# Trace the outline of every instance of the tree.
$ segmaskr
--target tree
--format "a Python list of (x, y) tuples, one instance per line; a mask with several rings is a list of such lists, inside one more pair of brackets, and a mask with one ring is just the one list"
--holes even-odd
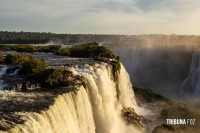
[(70, 53), (69, 49), (67, 48), (63, 48), (59, 49), (56, 53), (58, 55), (69, 55)]
[(4, 60), (5, 63), (11, 65), (20, 64), (30, 59), (30, 55), (28, 54), (21, 54), (23, 55), (17, 54), (7, 54)]
[(22, 73), (25, 74), (30, 74), (37, 73), (46, 69), (47, 65), (45, 61), (41, 59), (37, 58), (31, 58), (31, 59), (26, 61), (22, 63)]

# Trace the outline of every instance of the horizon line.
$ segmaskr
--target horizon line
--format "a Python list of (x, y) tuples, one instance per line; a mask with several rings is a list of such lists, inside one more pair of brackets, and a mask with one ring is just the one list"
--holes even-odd
[(174, 36), (172, 35), (179, 36), (200, 36), (200, 35), (194, 34), (177, 34), (173, 33), (169, 34), (159, 33), (150, 33), (134, 34), (119, 34), (115, 33), (117, 34), (112, 33), (114, 34), (108, 33), (60, 33), (56, 32), (40, 31), (16, 31), (12, 30), (14, 31), (8, 30), (0, 30), (0, 32), (14, 32), (18, 33), (22, 32), (27, 33), (42, 33), (53, 34), (57, 34), (57, 35), (61, 34), (65, 35), (64, 34), (68, 35), (66, 34), (71, 35), (101, 35), (116, 36), (136, 36), (151, 35), (157, 35), (170, 36)]

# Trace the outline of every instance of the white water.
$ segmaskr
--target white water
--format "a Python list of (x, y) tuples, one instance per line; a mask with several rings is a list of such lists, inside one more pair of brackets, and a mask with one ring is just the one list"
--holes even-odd
[[(20, 69), (21, 68), (15, 69), (17, 70), (12, 71), (9, 73), (7, 73), (7, 71), (9, 68), (9, 67), (5, 65), (6, 66), (1, 66), (0, 71), (0, 78), (1, 78), (5, 75), (14, 76), (12, 75), (17, 75)], [(9, 85), (3, 82), (5, 81), (2, 79), (0, 79), (0, 90), (4, 90), (4, 88), (5, 88)]]
[(5, 73), (6, 75), (6, 72), (8, 68), (6, 65), (4, 68), (3, 66), (0, 70), (0, 77), (2, 77)]
[(192, 58), (191, 66), (190, 68), (190, 72), (188, 76), (184, 81), (182, 85), (182, 88), (189, 91), (191, 93), (192, 93), (193, 96), (200, 96), (200, 49), (199, 49), (195, 51), (194, 52)]
[(119, 87), (120, 95), (118, 100), (117, 95), (117, 91), (115, 82), (113, 80), (111, 66), (107, 64), (103, 63), (101, 65), (97, 64), (94, 66), (85, 65), (85, 67), (81, 68), (71, 68), (75, 74), (82, 75), (86, 78), (88, 90), (82, 87), (81, 86), (76, 94), (72, 93), (64, 94), (56, 98), (55, 104), (51, 106), (48, 110), (41, 113), (40, 114), (36, 113), (27, 115), (27, 122), (14, 128), (11, 132), (16, 133), (20, 132), (25, 133), (82, 133), (136, 133), (140, 132), (135, 127), (126, 125), (121, 116), (121, 109), (124, 107), (132, 107), (138, 111), (137, 106), (134, 95), (128, 75), (123, 66), (122, 67), (119, 76)]
[(19, 67), (18, 69), (17, 69), (11, 73), (9, 74), (12, 75), (17, 75), (20, 69)]
[(132, 87), (132, 84), (131, 84), (129, 76), (125, 69), (123, 65), (121, 63), (121, 68), (119, 76), (119, 84), (120, 94), (119, 98), (120, 102), (121, 103), (123, 107), (133, 107), (138, 114), (142, 112), (139, 112), (139, 108), (138, 108), (134, 94)]
[[(4, 75), (6, 74), (6, 70), (9, 68), (7, 66), (3, 66), (0, 70), (0, 78)], [(1, 78), (0, 80), (0, 90), (4, 90), (2, 89), (7, 85), (5, 85), (3, 80)]]

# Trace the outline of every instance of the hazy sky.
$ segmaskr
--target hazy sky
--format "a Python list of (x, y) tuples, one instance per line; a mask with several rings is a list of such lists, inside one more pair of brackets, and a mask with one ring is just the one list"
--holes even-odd
[(21, 31), (40, 31), (62, 33), (87, 33), (110, 34), (169, 34), (173, 33), (178, 34), (196, 34), (200, 35), (200, 0), (0, 0), (0, 30)]

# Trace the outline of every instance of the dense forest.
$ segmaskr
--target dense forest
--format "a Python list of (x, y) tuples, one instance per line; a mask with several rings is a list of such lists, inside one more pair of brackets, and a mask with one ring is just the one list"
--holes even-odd
[(21, 32), (0, 31), (0, 44), (44, 44), (53, 42), (55, 44), (68, 44), (66, 45), (81, 44), (85, 43), (96, 42), (102, 44), (109, 47), (112, 45), (125, 46), (123, 45), (130, 46), (135, 46), (152, 45), (156, 46), (172, 44), (174, 45), (177, 44), (195, 45), (200, 44), (200, 36), (190, 35), (177, 35), (173, 34), (169, 35), (156, 34), (142, 35), (119, 35), (93, 34), (58, 34), (47, 32), (25, 32), (21, 31)]
[(0, 44), (40, 44), (47, 43), (51, 41), (52, 41), (55, 43), (63, 44), (68, 43), (73, 43), (71, 44), (82, 42), (80, 43), (95, 42), (100, 42), (108, 40), (114, 40), (118, 39), (120, 35), (105, 35), (87, 34), (60, 34), (41, 32), (26, 32), (20, 31), (22, 32), (16, 32), (0, 31)]

